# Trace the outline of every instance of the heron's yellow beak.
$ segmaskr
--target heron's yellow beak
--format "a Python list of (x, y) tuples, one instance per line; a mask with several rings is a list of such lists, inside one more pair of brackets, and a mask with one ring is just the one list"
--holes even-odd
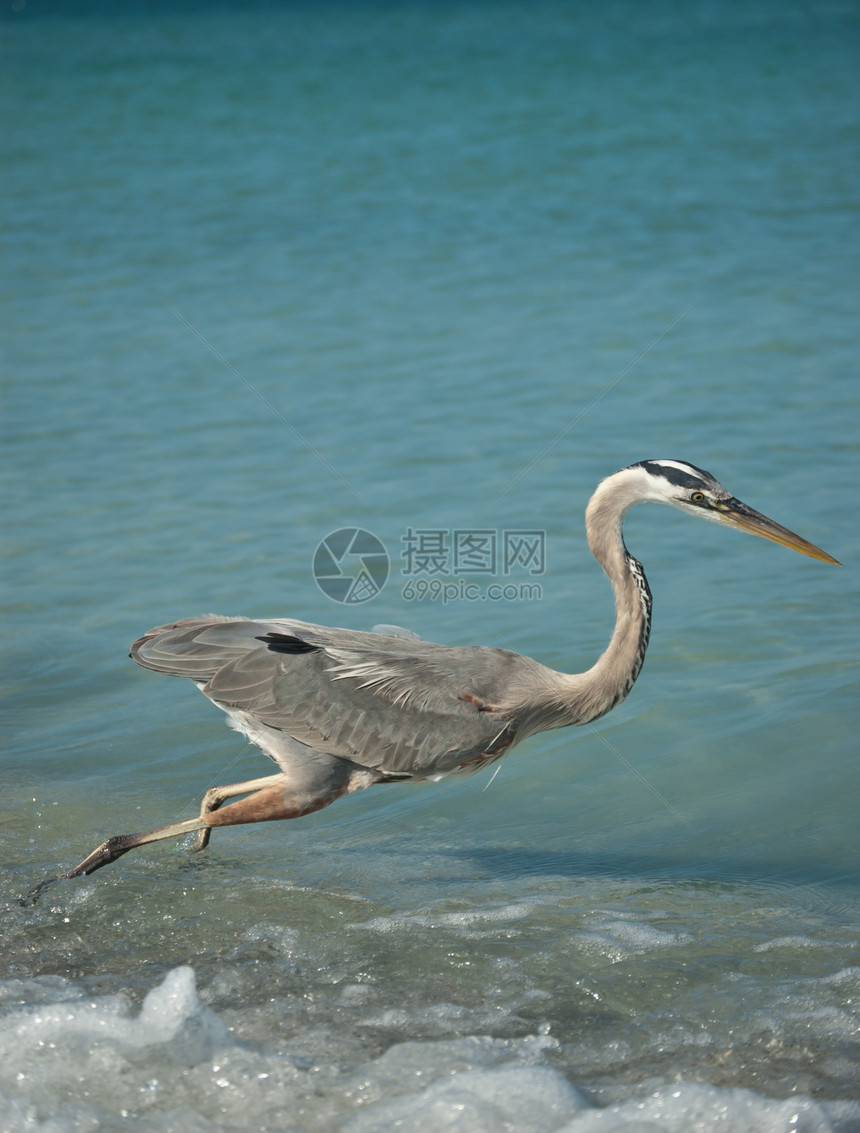
[(715, 510), (720, 519), (727, 524), (738, 529), (769, 540), (813, 558), (837, 565), (842, 565), (839, 561), (815, 545), (734, 498), (716, 504)]

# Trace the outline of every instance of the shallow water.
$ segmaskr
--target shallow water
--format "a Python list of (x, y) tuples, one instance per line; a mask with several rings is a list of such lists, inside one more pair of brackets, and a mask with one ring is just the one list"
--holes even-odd
[[(857, 449), (856, 14), (849, 5), (557, 3), (129, 10), (28, 8), (5, 15), (7, 263), (4, 401), (5, 666), (0, 1087), (3, 1129), (176, 1129), (427, 1130), (860, 1129), (856, 655), (857, 529), (852, 521)], [(298, 822), (217, 832), (205, 856), (171, 843), (139, 850), (85, 881), (59, 884), (26, 909), (16, 899), (35, 882), (73, 864), (106, 836), (193, 816), (206, 786), (266, 773), (266, 765), (189, 686), (141, 671), (125, 659), (128, 643), (155, 623), (202, 612), (283, 615), (360, 628), (394, 622), (433, 640), (513, 646), (569, 672), (589, 667), (608, 639), (613, 600), (583, 541), (582, 511), (596, 481), (633, 459), (679, 456), (709, 469), (740, 497), (838, 556), (842, 571), (662, 509), (632, 513), (626, 534), (655, 591), (655, 623), (646, 668), (628, 701), (596, 728), (537, 736), (489, 775), (361, 794)], [(388, 582), (367, 602), (334, 602), (313, 579), (314, 550), (329, 533), (360, 526), (382, 541), (391, 559)], [(473, 573), (454, 569), (454, 534), (544, 533), (540, 565), (472, 558)], [(440, 574), (413, 573), (416, 531), (438, 542)]]

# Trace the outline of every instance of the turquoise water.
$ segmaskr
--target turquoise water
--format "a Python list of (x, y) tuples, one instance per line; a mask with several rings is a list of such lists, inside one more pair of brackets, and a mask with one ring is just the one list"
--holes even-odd
[[(34, 3), (4, 15), (4, 544), (3, 945), (0, 1030), (3, 1128), (202, 1129), (494, 1130), (707, 1129), (726, 1119), (734, 1130), (859, 1129), (858, 1053), (857, 488), (857, 12), (849, 4), (450, 4), (50, 9)], [(60, 884), (27, 910), (16, 897), (109, 836), (193, 816), (204, 788), (270, 770), (190, 686), (138, 670), (126, 657), (128, 643), (155, 624), (200, 612), (292, 617), (359, 628), (398, 623), (431, 640), (510, 646), (567, 672), (588, 668), (609, 639), (613, 596), (584, 544), (583, 507), (601, 477), (644, 457), (679, 457), (711, 470), (736, 495), (839, 557), (842, 570), (659, 508), (634, 511), (625, 532), (655, 591), (652, 648), (632, 696), (598, 727), (537, 736), (487, 775), (361, 794), (297, 822), (220, 831), (200, 858), (172, 842), (140, 850), (85, 881)], [(367, 602), (334, 602), (315, 582), (311, 562), (323, 538), (346, 527), (370, 531), (391, 556), (388, 582)], [(453, 535), (543, 533), (541, 571), (473, 557), (473, 574), (454, 569)], [(416, 531), (447, 574), (409, 573)]]

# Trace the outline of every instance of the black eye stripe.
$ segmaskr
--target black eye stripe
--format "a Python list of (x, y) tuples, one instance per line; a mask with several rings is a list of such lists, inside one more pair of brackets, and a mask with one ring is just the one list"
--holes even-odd
[(689, 472), (651, 460), (639, 462), (639, 466), (651, 474), (659, 476), (676, 487), (700, 490), (704, 484), (714, 480), (710, 473), (690, 465), (686, 466), (692, 470)]

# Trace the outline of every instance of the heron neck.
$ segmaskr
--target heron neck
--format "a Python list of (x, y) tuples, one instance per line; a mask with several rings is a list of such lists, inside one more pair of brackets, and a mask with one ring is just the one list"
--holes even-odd
[(634, 501), (617, 498), (598, 490), (589, 503), (586, 513), (586, 530), (590, 549), (611, 582), (615, 593), (616, 622), (609, 645), (592, 668), (575, 678), (577, 722), (584, 723), (598, 718), (608, 712), (627, 696), (640, 672), (648, 645), (651, 616), (651, 595), (642, 565), (627, 551), (622, 533), (624, 515)]

